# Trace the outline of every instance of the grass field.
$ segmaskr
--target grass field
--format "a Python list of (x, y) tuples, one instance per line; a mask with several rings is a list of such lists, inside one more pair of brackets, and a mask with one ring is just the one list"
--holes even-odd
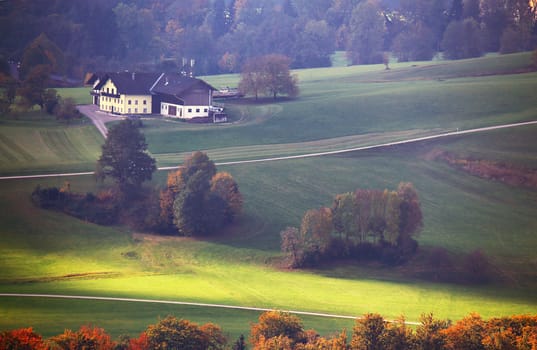
[[(301, 95), (298, 100), (275, 103), (269, 99), (262, 105), (240, 104), (227, 104), (231, 113), (242, 122), (235, 125), (194, 126), (179, 122), (154, 121), (146, 122), (145, 132), (152, 152), (163, 165), (170, 165), (182, 161), (182, 153), (200, 149), (217, 151), (231, 147), (243, 147), (317, 141), (366, 134), (405, 131), (409, 133), (418, 132), (463, 129), (520, 121), (531, 120), (535, 115), (536, 108), (533, 102), (533, 92), (537, 87), (537, 74), (501, 75), (488, 76), (487, 74), (516, 71), (529, 65), (529, 54), (521, 54), (510, 57), (496, 56), (458, 62), (433, 62), (421, 63), (416, 67), (409, 63), (399, 65), (388, 71), (383, 70), (383, 66), (323, 68), (299, 71)], [(206, 77), (215, 86), (236, 84), (236, 76)], [(468, 77), (469, 71), (483, 77)]]
[[(433, 312), (439, 317), (457, 320), (475, 310), (485, 317), (537, 312), (537, 255), (537, 192), (480, 179), (458, 171), (427, 156), (433, 150), (448, 150), (460, 155), (537, 167), (536, 126), (484, 133), (407, 146), (327, 157), (223, 167), (237, 180), (245, 199), (245, 211), (239, 222), (218, 238), (202, 240), (144, 235), (121, 227), (102, 227), (33, 206), (28, 196), (36, 185), (61, 186), (68, 180), (74, 192), (96, 191), (100, 186), (90, 177), (0, 181), (0, 292), (57, 293), (176, 300), (356, 315), (375, 311), (391, 319), (403, 314), (413, 322), (424, 312)], [(528, 99), (537, 82), (535, 73), (440, 80), (421, 79), (410, 63), (388, 72), (373, 73), (372, 68), (334, 67), (334, 80), (329, 78), (330, 69), (303, 71), (302, 97), (296, 101), (257, 106), (236, 104), (236, 113), (246, 112), (243, 123), (225, 126), (203, 126), (159, 121), (145, 122), (150, 149), (161, 163), (177, 163), (185, 152), (205, 143), (219, 159), (233, 159), (239, 149), (241, 158), (335, 148), (345, 144), (359, 145), (423, 134), (460, 125), (469, 127), (536, 118), (536, 109)], [(412, 181), (421, 196), (425, 225), (419, 240), (421, 256), (434, 247), (443, 247), (456, 257), (479, 248), (490, 258), (497, 275), (493, 284), (473, 286), (431, 282), (418, 278), (412, 270), (419, 267), (419, 260), (395, 269), (369, 265), (340, 265), (318, 270), (292, 271), (277, 269), (280, 230), (290, 225), (297, 226), (306, 209), (330, 205), (334, 194), (362, 188), (395, 188), (400, 181)], [(194, 321), (219, 323), (233, 337), (246, 333), (259, 314), (253, 312), (144, 304), (36, 299), (0, 298), (0, 329), (30, 326), (48, 336), (88, 323), (104, 327), (115, 336), (125, 333), (136, 335), (148, 325), (171, 313)], [(96, 130), (81, 124), (68, 129), (38, 117), (33, 120), (6, 120), (0, 126), (0, 133), (17, 145), (20, 155), (0, 165), (1, 173), (84, 167), (96, 159), (101, 140)], [(326, 334), (353, 326), (351, 321), (304, 317), (306, 326)], [(462, 73), (471, 64), (503, 71), (508, 63), (495, 61), (504, 57), (487, 57), (458, 63)], [(348, 123), (328, 128), (321, 120), (320, 101), (335, 105), (333, 120)], [(355, 100), (366, 106), (367, 115), (353, 121), (342, 112), (352, 107)], [(54, 131), (57, 141), (42, 150), (36, 146), (45, 133)], [(384, 74), (400, 74), (396, 79), (410, 80), (358, 83)], [(42, 154), (48, 161), (26, 158), (22, 154)], [(165, 172), (156, 174), (153, 184), (164, 184)], [(439, 117), (437, 108), (451, 108)], [(446, 63), (452, 75), (457, 68)], [(275, 135), (272, 143), (265, 133)], [(450, 106), (448, 97), (458, 100)], [(430, 101), (436, 108), (424, 108)], [(384, 115), (384, 110), (397, 115)]]
[(67, 125), (56, 122), (52, 117), (40, 112), (33, 112), (26, 115), (15, 118), (0, 120), (0, 173), (7, 175), (35, 172), (86, 171), (94, 168), (95, 161), (100, 153), (100, 146), (104, 140), (88, 119), (71, 125)]

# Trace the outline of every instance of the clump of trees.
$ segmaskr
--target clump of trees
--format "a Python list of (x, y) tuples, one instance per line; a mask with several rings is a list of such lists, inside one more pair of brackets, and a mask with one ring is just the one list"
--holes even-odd
[[(11, 0), (0, 5), (0, 21), (3, 35), (0, 39), (0, 46), (10, 59), (22, 62), (23, 76), (33, 64), (51, 64), (54, 75), (82, 78), (84, 72), (97, 70), (114, 71), (121, 69), (181, 71), (186, 60), (194, 59), (194, 74), (201, 75), (240, 71), (245, 62), (253, 57), (273, 54), (289, 56), (292, 68), (330, 66), (330, 54), (337, 50), (346, 50), (353, 64), (382, 63), (382, 51), (395, 51), (401, 60), (430, 59), (434, 53), (454, 49), (447, 44), (459, 30), (446, 30), (453, 23), (461, 24), (466, 21), (476, 21), (478, 41), (461, 36), (456, 39), (478, 45), (481, 50), (467, 49), (449, 56), (478, 55), (482, 52), (514, 52), (534, 49), (536, 41), (536, 2), (525, 0), (405, 0), (397, 1), (259, 0), (255, 1), (225, 0), (179, 2), (172, 0), (136, 1), (95, 1), (83, 4), (66, 0), (57, 0), (53, 3), (35, 1)], [(31, 44), (37, 39), (41, 42), (40, 46)]]
[(147, 152), (147, 146), (144, 135), (140, 132), (138, 124), (130, 119), (126, 119), (117, 124), (109, 130), (108, 136), (102, 147), (102, 154), (97, 162), (95, 175), (98, 180), (103, 181), (109, 178), (114, 182), (112, 186), (96, 194), (90, 193), (78, 193), (72, 190), (70, 184), (66, 183), (63, 187), (42, 188), (38, 185), (32, 194), (33, 203), (43, 208), (59, 210), (79, 218), (100, 224), (109, 225), (121, 221), (126, 223), (131, 222), (138, 227), (157, 227), (158, 211), (154, 210), (154, 203), (158, 203), (157, 198), (149, 188), (143, 188), (142, 183), (151, 179), (153, 173), (156, 169), (156, 162)]
[(300, 228), (289, 227), (281, 232), (281, 247), (290, 267), (314, 266), (325, 260), (339, 259), (352, 257), (358, 259), (378, 259), (386, 263), (393, 264), (401, 263), (415, 252), (417, 248), (417, 243), (414, 238), (420, 231), (423, 225), (422, 214), (419, 199), (414, 186), (410, 183), (400, 183), (396, 191), (358, 189), (354, 192), (335, 195), (332, 207), (308, 210), (303, 216)]
[(288, 95), (290, 97), (296, 97), (298, 94), (298, 79), (296, 75), (291, 75), (289, 66), (291, 61), (287, 56), (274, 54), (251, 58), (245, 63), (241, 75), (241, 79), (239, 83), (239, 90), (242, 94), (249, 95), (254, 95), (257, 101), (259, 94), (264, 94), (276, 98), (278, 94)]
[(387, 321), (380, 314), (369, 313), (357, 318), (349, 338), (345, 330), (328, 337), (322, 337), (314, 330), (306, 330), (300, 318), (287, 312), (277, 311), (268, 311), (259, 315), (258, 322), (251, 325), (248, 345), (243, 336), (231, 345), (220, 326), (210, 323), (199, 325), (187, 320), (169, 316), (148, 327), (137, 337), (122, 336), (115, 342), (103, 328), (83, 326), (77, 331), (66, 329), (62, 334), (45, 339), (31, 328), (24, 328), (0, 332), (0, 349), (24, 349), (43, 350), (48, 349), (127, 350), (176, 349), (221, 350), (225, 349), (244, 350), (249, 347), (253, 350), (307, 350), (320, 349), (343, 350), (448, 350), (471, 349), (485, 350), (508, 349), (535, 349), (537, 345), (537, 316), (523, 315), (493, 318), (484, 321), (478, 313), (473, 313), (454, 323), (449, 320), (435, 318), (432, 314), (421, 314), (417, 327), (409, 327), (403, 316), (393, 321)]
[(237, 184), (228, 172), (218, 172), (214, 163), (202, 152), (195, 152), (185, 159), (184, 164), (169, 174), (166, 186), (162, 191), (141, 185), (151, 179), (157, 163), (148, 153), (144, 135), (140, 131), (138, 122), (126, 119), (110, 129), (106, 142), (102, 147), (102, 154), (97, 163), (96, 178), (103, 181), (109, 178), (113, 180), (113, 185), (97, 194), (90, 193), (82, 194), (71, 191), (69, 182), (62, 187), (42, 188), (38, 185), (32, 194), (33, 203), (43, 208), (59, 210), (79, 218), (100, 224), (124, 223), (137, 229), (148, 230), (166, 233), (179, 233), (186, 236), (195, 236), (212, 234), (235, 220), (242, 210), (243, 199)]
[(190, 236), (208, 235), (230, 223), (239, 215), (242, 209), (243, 200), (237, 184), (228, 172), (217, 172), (216, 166), (205, 153), (197, 151), (186, 158), (183, 164), (179, 169), (168, 174), (167, 186), (160, 194), (160, 216), (165, 225), (170, 229), (174, 227), (181, 235)]

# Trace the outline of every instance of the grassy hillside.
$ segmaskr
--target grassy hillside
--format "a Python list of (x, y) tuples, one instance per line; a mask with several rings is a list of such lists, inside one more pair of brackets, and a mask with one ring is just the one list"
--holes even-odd
[[(473, 177), (429, 156), (444, 149), (463, 157), (491, 160), (535, 168), (537, 164), (536, 126), (498, 131), (376, 151), (358, 152), (337, 156), (223, 167), (235, 177), (245, 198), (245, 211), (238, 223), (216, 238), (198, 240), (175, 237), (155, 237), (119, 227), (103, 227), (34, 207), (28, 197), (36, 185), (61, 186), (68, 180), (74, 192), (98, 191), (100, 187), (91, 177), (82, 177), (0, 182), (0, 292), (57, 293), (177, 300), (322, 312), (349, 315), (377, 312), (391, 319), (403, 314), (410, 320), (416, 320), (422, 312), (434, 312), (437, 317), (458, 319), (475, 310), (485, 317), (537, 312), (536, 283), (537, 191)], [(163, 121), (144, 122), (149, 148), (162, 164), (177, 164), (190, 149), (210, 149), (218, 160), (240, 159), (350, 147), (428, 134), (438, 131), (533, 119), (537, 113), (531, 97), (537, 83), (536, 73), (467, 77), (466, 71), (501, 73), (523, 67), (526, 55), (514, 55), (510, 60), (500, 56), (457, 62), (394, 65), (388, 72), (375, 67), (346, 67), (300, 71), (302, 98), (292, 101), (258, 105), (238, 104), (231, 106), (241, 122), (236, 124), (203, 126)], [(334, 194), (362, 188), (395, 188), (400, 181), (413, 181), (422, 201), (425, 223), (416, 260), (396, 269), (373, 265), (337, 265), (318, 270), (290, 271), (278, 269), (280, 229), (298, 225), (305, 210), (330, 205)], [(245, 333), (258, 314), (254, 312), (118, 302), (67, 301), (0, 297), (0, 330), (31, 325), (40, 333), (52, 335), (88, 322), (104, 327), (115, 336), (125, 333), (135, 335), (169, 313), (196, 321), (220, 323), (233, 337)], [(94, 128), (84, 124), (65, 127), (38, 114), (19, 120), (3, 120), (0, 126), (1, 173), (93, 169), (102, 139)], [(495, 274), (494, 282), (486, 285), (463, 285), (426, 281), (418, 274), (428, 253), (435, 247), (443, 247), (456, 258), (480, 248), (491, 260)], [(352, 325), (352, 321), (305, 317), (306, 326), (327, 334)], [(231, 86), (235, 75), (210, 78)], [(157, 173), (152, 185), (164, 184), (165, 172)]]
[[(495, 56), (455, 62), (431, 62), (415, 64), (397, 64), (389, 71), (383, 70), (382, 66), (324, 68), (299, 71), (301, 95), (298, 100), (274, 103), (269, 99), (262, 105), (226, 102), (229, 112), (240, 122), (233, 125), (194, 126), (179, 122), (147, 121), (145, 131), (152, 151), (160, 162), (167, 165), (178, 163), (182, 158), (182, 153), (198, 149), (211, 150), (240, 146), (267, 145), (307, 142), (368, 134), (405, 131), (409, 133), (429, 131), (464, 129), (519, 121), (530, 120), (535, 116), (536, 110), (533, 100), (533, 92), (537, 87), (537, 74), (501, 75), (487, 75), (514, 72), (527, 68), (530, 61), (529, 53), (510, 56)], [(206, 77), (215, 86), (236, 85), (236, 76)]]
[[(374, 311), (393, 318), (402, 313), (410, 320), (416, 320), (421, 312), (433, 312), (440, 317), (457, 319), (474, 310), (487, 317), (537, 311), (537, 301), (533, 293), (536, 265), (534, 250), (537, 243), (533, 234), (537, 228), (537, 193), (475, 178), (423, 157), (430, 149), (435, 147), (455, 149), (495, 135), (482, 135), (443, 143), (342, 156), (232, 167), (225, 167), (237, 180), (245, 197), (245, 212), (239, 223), (222, 238), (197, 241), (192, 239), (150, 237), (123, 230), (92, 225), (63, 215), (34, 208), (28, 201), (29, 190), (38, 183), (61, 185), (64, 180), (18, 181), (3, 182), (0, 200), (2, 230), (0, 292), (58, 293), (123, 296), (218, 303), (356, 315)], [(420, 192), (426, 225), (419, 241), (425, 253), (432, 246), (443, 246), (456, 255), (480, 248), (491, 258), (501, 277), (501, 284), (474, 286), (433, 283), (416, 278), (403, 267), (395, 270), (368, 266), (343, 266), (315, 271), (281, 271), (271, 266), (278, 254), (279, 230), (288, 225), (297, 225), (306, 209), (330, 204), (333, 194), (360, 187), (393, 188), (402, 180), (413, 182)], [(158, 317), (172, 312), (201, 322), (216, 321), (234, 335), (247, 331), (249, 323), (256, 318), (256, 313), (210, 310), (198, 308), (141, 306), (123, 303), (86, 302), (32, 301), (31, 314), (25, 313), (28, 303), (20, 299), (1, 299), (5, 315), (0, 328), (30, 323), (48, 334), (62, 331), (68, 313), (68, 326), (88, 322), (105, 325), (115, 334), (126, 332), (135, 334)], [(312, 319), (308, 323), (326, 333), (353, 322)], [(521, 146), (534, 129), (504, 131), (496, 136), (510, 135), (519, 142), (512, 149)], [(95, 186), (91, 179), (72, 178), (72, 190), (87, 191)], [(496, 154), (500, 146), (490, 148), (490, 154)], [(8, 214), (7, 207), (17, 208)]]
[(86, 171), (94, 168), (95, 161), (100, 153), (100, 146), (104, 140), (88, 119), (69, 125), (59, 123), (50, 116), (40, 112), (32, 112), (0, 121), (0, 173), (6, 175), (34, 172)]

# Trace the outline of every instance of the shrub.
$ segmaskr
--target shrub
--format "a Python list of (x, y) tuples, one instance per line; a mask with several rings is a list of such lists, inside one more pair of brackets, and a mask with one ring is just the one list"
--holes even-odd
[(475, 250), (469, 254), (464, 258), (463, 265), (463, 269), (467, 282), (472, 283), (484, 283), (490, 281), (492, 272), (492, 266), (488, 258), (484, 253), (479, 250)]

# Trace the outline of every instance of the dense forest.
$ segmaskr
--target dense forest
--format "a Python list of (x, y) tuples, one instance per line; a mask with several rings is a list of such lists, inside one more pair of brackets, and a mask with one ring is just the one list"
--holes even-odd
[[(6, 72), (10, 66), (6, 62), (20, 62), (22, 75), (36, 64), (50, 63), (56, 75), (80, 79), (86, 71), (118, 70), (177, 71), (193, 64), (195, 74), (211, 74), (240, 71), (247, 59), (260, 55), (281, 54), (290, 58), (292, 68), (329, 66), (331, 54), (336, 50), (345, 50), (352, 64), (382, 63), (389, 51), (399, 60), (431, 60), (439, 51), (447, 58), (477, 57), (485, 52), (512, 52), (533, 49), (535, 45), (536, 27), (536, 13), (535, 0), (198, 0), (186, 1), (164, 0), (9, 0), (0, 2), (0, 71)], [(46, 51), (40, 59), (36, 47)]]

